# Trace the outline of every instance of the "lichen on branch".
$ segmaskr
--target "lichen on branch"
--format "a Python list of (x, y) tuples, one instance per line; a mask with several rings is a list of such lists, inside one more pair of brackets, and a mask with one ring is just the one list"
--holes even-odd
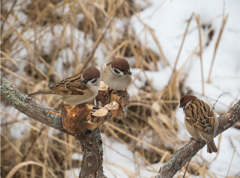
[[(22, 113), (42, 123), (59, 130), (73, 136), (82, 144), (83, 158), (81, 167), (81, 171), (79, 177), (82, 178), (105, 178), (105, 175), (103, 173), (103, 154), (102, 141), (99, 129), (97, 127), (101, 124), (116, 115), (126, 115), (126, 111), (125, 111), (128, 106), (129, 95), (125, 90), (124, 93), (125, 93), (124, 97), (118, 96), (118, 92), (110, 95), (101, 95), (106, 92), (104, 91), (99, 92), (100, 98), (101, 103), (105, 103), (105, 110), (108, 112), (103, 112), (100, 107), (99, 111), (92, 115), (90, 112), (85, 115), (90, 117), (83, 118), (90, 124), (99, 123), (96, 127), (86, 127), (84, 123), (79, 133), (79, 128), (76, 129), (71, 129), (73, 124), (73, 126), (75, 128), (76, 122), (79, 122), (79, 120), (72, 120), (68, 119), (74, 117), (78, 115), (76, 119), (81, 119), (82, 111), (85, 110), (80, 108), (83, 106), (78, 106), (75, 114), (70, 106), (69, 113), (69, 118), (64, 118), (66, 122), (65, 126), (71, 125), (70, 129), (63, 126), (62, 117), (65, 113), (60, 113), (45, 107), (39, 104), (34, 101), (29, 97), (21, 92), (5, 78), (1, 76), (1, 98), (3, 99), (13, 106)], [(110, 101), (107, 97), (109, 96), (115, 99), (109, 104)], [(65, 109), (69, 107), (64, 106)], [(93, 128), (89, 129), (86, 128)]]

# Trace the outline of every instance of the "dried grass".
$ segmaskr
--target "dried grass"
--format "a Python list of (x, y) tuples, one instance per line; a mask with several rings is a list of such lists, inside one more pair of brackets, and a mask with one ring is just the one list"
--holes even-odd
[(215, 45), (215, 47), (212, 61), (208, 77), (208, 81), (206, 82), (210, 83), (211, 74), (212, 70), (216, 55), (217, 51), (221, 38), (224, 28), (228, 18), (228, 13), (223, 19), (221, 28), (218, 36), (217, 41)]
[[(1, 18), (4, 22), (1, 39), (1, 75), (7, 78), (23, 92), (28, 93), (42, 89), (57, 82), (61, 79), (83, 70), (85, 66), (96, 65), (96, 50), (101, 46), (104, 50), (104, 63), (117, 56), (126, 57), (134, 57), (136, 61), (132, 68), (139, 68), (143, 70), (158, 71), (157, 62), (161, 63), (165, 68), (168, 64), (163, 51), (161, 45), (152, 29), (146, 24), (139, 20), (154, 39), (159, 51), (155, 52), (145, 45), (141, 44), (130, 23), (131, 16), (142, 10), (137, 5), (134, 0), (98, 0), (94, 1), (48, 0), (34, 0), (17, 2), (14, 6), (7, 7), (9, 3), (5, 0), (2, 4)], [(175, 111), (183, 91), (184, 81), (183, 69), (193, 56), (197, 54), (197, 45), (181, 68), (177, 71), (176, 67), (181, 50), (182, 45), (174, 66), (173, 73), (169, 82), (162, 91), (156, 92), (148, 81), (138, 94), (130, 100), (127, 119), (116, 118), (104, 124), (101, 128), (102, 132), (126, 145), (135, 155), (136, 174), (116, 163), (115, 166), (121, 169), (130, 177), (140, 176), (142, 167), (149, 166), (150, 171), (157, 172), (151, 164), (156, 163), (164, 163), (185, 142), (177, 139), (178, 126)], [(23, 117), (20, 113), (16, 112), (2, 101), (1, 122), (1, 177), (12, 176), (21, 178), (30, 177), (64, 177), (67, 170), (81, 167), (81, 160), (72, 159), (72, 153), (81, 153), (80, 144), (72, 137), (54, 130), (50, 132), (50, 128), (39, 123), (30, 118)], [(190, 162), (189, 168), (186, 172), (186, 177), (192, 174), (201, 176), (210, 175), (207, 168), (197, 163)], [(60, 111), (62, 102), (50, 97), (44, 96), (37, 99), (42, 104)], [(15, 127), (18, 122), (22, 123), (26, 128), (21, 138), (15, 139), (11, 134), (11, 129)], [(118, 19), (125, 19), (126, 23), (123, 31), (118, 29), (116, 24)], [(46, 39), (49, 35), (53, 36), (52, 41), (46, 45)], [(24, 13), (26, 18), (18, 19), (18, 13)], [(78, 30), (83, 36), (76, 37), (74, 29)], [(116, 176), (109, 166), (104, 167)], [(83, 14), (83, 19), (78, 21), (79, 14)], [(188, 26), (183, 39), (184, 42), (188, 30)], [(115, 150), (117, 154), (121, 154), (121, 150)], [(139, 158), (143, 159), (143, 163), (138, 162)], [(67, 33), (69, 26), (71, 33)], [(219, 36), (218, 44), (221, 37), (221, 32)], [(182, 167), (181, 173), (186, 170)], [(58, 27), (58, 31), (53, 30)], [(217, 48), (216, 44), (215, 56)]]

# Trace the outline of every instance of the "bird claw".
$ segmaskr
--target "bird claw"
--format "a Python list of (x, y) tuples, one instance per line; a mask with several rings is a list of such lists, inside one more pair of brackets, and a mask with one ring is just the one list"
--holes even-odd
[(113, 90), (112, 88), (111, 90), (109, 86), (108, 88), (104, 94), (105, 97), (108, 93), (109, 96)]
[(119, 98), (120, 100), (124, 97), (126, 96), (126, 88), (123, 90), (119, 92), (121, 92), (120, 95), (117, 95), (121, 97)]
[(50, 110), (47, 112), (51, 114), (58, 115), (61, 119), (62, 115), (63, 114), (56, 112), (52, 111), (54, 110)]
[(199, 141), (195, 138), (192, 137), (191, 136), (190, 141), (194, 140), (195, 141)]

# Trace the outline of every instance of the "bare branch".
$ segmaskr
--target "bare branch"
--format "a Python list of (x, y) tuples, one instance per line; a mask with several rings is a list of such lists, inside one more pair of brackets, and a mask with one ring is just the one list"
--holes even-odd
[(0, 88), (1, 90), (1, 98), (3, 99), (16, 108), (16, 109), (35, 120), (66, 133), (74, 136), (82, 145), (83, 157), (81, 168), (81, 171), (79, 177), (82, 178), (105, 178), (105, 175), (103, 173), (103, 169), (102, 165), (103, 161), (103, 154), (102, 141), (99, 129), (97, 128), (91, 131), (85, 128), (80, 134), (77, 134), (69, 132), (62, 126), (62, 119), (59, 115), (60, 113), (47, 108), (39, 104), (34, 101), (29, 97), (21, 92), (13, 85), (9, 81), (3, 77), (1, 77), (1, 84)]
[[(67, 130), (63, 128), (62, 123), (62, 119), (57, 115), (50, 113), (51, 109), (46, 108), (32, 100), (31, 98), (26, 95), (22, 93), (13, 85), (6, 79), (3, 77), (1, 77), (1, 98), (8, 102), (10, 104), (22, 113), (42, 123), (59, 130), (66, 133), (71, 134)], [(54, 111), (54, 112), (58, 113), (55, 111)]]
[[(172, 156), (169, 160), (164, 166), (160, 168), (159, 173), (154, 177), (157, 178), (169, 178), (173, 177), (176, 173), (178, 171), (201, 149), (205, 146), (205, 142), (203, 141), (198, 141), (192, 140), (189, 142)], [(218, 118), (219, 120), (219, 127), (216, 135), (220, 134), (232, 126), (239, 120), (240, 120), (240, 99), (229, 111)]]

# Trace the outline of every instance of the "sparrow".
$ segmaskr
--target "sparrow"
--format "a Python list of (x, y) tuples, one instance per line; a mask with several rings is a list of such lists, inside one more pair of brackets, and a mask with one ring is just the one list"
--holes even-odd
[(208, 153), (217, 152), (218, 150), (214, 142), (214, 138), (219, 124), (218, 119), (215, 114), (209, 106), (209, 105), (196, 97), (192, 95), (185, 95), (181, 97), (180, 102), (180, 107), (184, 109), (183, 110), (185, 114), (185, 125), (188, 131), (193, 138), (191, 139), (200, 140), (198, 139), (203, 140), (206, 142), (207, 146), (207, 151)]
[(130, 68), (128, 61), (122, 58), (116, 58), (111, 62), (107, 63), (104, 69), (102, 76), (102, 81), (112, 89), (117, 91), (121, 90), (125, 88), (125, 89), (131, 84), (132, 80)]
[(77, 74), (71, 77), (65, 79), (59, 82), (47, 90), (44, 90), (29, 94), (28, 96), (41, 95), (52, 95), (63, 100), (65, 105), (78, 105), (86, 102), (96, 97), (98, 93), (98, 89), (100, 84), (100, 72), (96, 67), (92, 66), (90, 66), (84, 70), (82, 74)]

